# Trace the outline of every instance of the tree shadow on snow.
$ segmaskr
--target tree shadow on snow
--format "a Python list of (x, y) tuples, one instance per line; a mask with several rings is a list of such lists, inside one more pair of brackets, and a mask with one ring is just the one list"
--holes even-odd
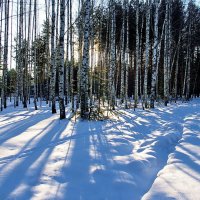
[[(5, 168), (9, 168), (9, 172), (5, 175), (7, 176), (1, 178), (0, 187), (0, 199), (15, 199), (15, 191), (17, 194), (17, 199), (30, 199), (33, 194), (32, 187), (38, 184), (41, 175), (43, 170), (46, 165), (49, 158), (53, 151), (55, 146), (59, 140), (61, 134), (69, 123), (65, 120), (59, 124), (59, 120), (54, 120), (51, 125), (51, 129), (42, 136), (34, 147), (34, 151), (29, 150), (28, 152), (24, 151), (28, 145), (28, 144), (23, 147), (20, 152), (16, 155), (18, 159), (16, 160), (15, 158), (9, 162)], [(33, 124), (31, 121), (31, 125), (28, 123), (18, 130), (17, 134), (19, 134), (27, 128)], [(33, 123), (35, 124), (45, 118), (41, 117)], [(20, 190), (20, 186), (21, 188), (21, 193)]]

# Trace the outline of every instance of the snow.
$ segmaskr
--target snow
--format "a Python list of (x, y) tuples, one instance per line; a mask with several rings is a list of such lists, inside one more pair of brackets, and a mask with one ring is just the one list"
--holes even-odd
[(167, 164), (158, 174), (158, 176), (148, 193), (142, 198), (143, 200), (152, 199), (192, 199), (196, 200), (200, 199), (200, 194), (199, 190), (200, 186), (200, 113), (198, 109), (197, 110), (186, 116), (183, 120), (183, 126), (182, 137), (179, 141), (176, 147), (174, 152), (170, 154), (168, 159)]
[(28, 110), (21, 107), (15, 109), (10, 106), (0, 114), (0, 199), (17, 199), (21, 200), (34, 199), (49, 200), (53, 199), (74, 200), (146, 200), (179, 199), (200, 200), (200, 99), (195, 99), (188, 103), (169, 104), (169, 107), (158, 106), (154, 109), (150, 110), (144, 110), (140, 109), (118, 110), (109, 120), (99, 121), (83, 121), (79, 119), (72, 118), (71, 120), (59, 120), (59, 113), (52, 115), (48, 106), (43, 105), (39, 110), (35, 111), (32, 105), (32, 103)]

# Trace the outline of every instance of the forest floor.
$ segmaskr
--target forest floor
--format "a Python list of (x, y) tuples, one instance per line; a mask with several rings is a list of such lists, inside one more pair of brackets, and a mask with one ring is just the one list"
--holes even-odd
[(30, 199), (43, 200), (138, 200), (160, 200), (164, 199), (191, 200), (200, 200), (200, 99), (194, 99), (187, 103), (171, 103), (168, 107), (158, 106), (153, 110), (131, 109), (126, 110), (120, 109), (118, 114), (109, 119), (100, 121), (89, 121), (77, 119), (66, 120), (59, 120), (59, 114), (52, 115), (48, 106), (42, 106), (36, 112), (31, 105), (28, 110), (21, 107), (14, 108), (10, 106), (0, 114), (0, 200), (26, 200)]

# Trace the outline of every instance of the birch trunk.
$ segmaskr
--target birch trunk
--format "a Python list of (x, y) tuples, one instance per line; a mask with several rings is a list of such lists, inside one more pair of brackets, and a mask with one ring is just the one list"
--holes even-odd
[(156, 96), (156, 81), (157, 73), (156, 75), (157, 69), (156, 71), (157, 67), (158, 57), (158, 14), (159, 4), (159, 0), (155, 0), (155, 10), (154, 27), (154, 37), (153, 54), (153, 62), (152, 71), (151, 88), (151, 100), (150, 107), (153, 108), (154, 108), (154, 103)]
[(134, 106), (136, 109), (138, 102), (138, 74), (140, 73), (138, 73), (140, 61), (139, 54), (139, 48), (140, 50), (139, 45), (139, 0), (137, 0), (136, 3), (136, 61), (135, 76), (135, 89), (134, 100), (135, 98)]
[(66, 117), (65, 113), (64, 96), (64, 41), (65, 23), (65, 0), (61, 0), (60, 3), (60, 36), (59, 40), (60, 50), (59, 61), (60, 59), (59, 68), (59, 99), (60, 115), (60, 119), (64, 119)]
[(149, 59), (149, 41), (150, 25), (150, 13), (151, 7), (150, 9), (151, 4), (150, 0), (149, 0), (145, 3), (147, 4), (146, 7), (147, 5), (146, 14), (146, 37), (145, 52), (145, 68), (144, 83), (144, 96), (145, 104), (145, 108), (147, 108), (147, 81), (148, 75)]
[(126, 3), (126, 9), (127, 13), (126, 14), (127, 20), (126, 24), (127, 22), (126, 29), (127, 34), (126, 38), (127, 36), (126, 41), (126, 46), (125, 61), (125, 109), (129, 108), (128, 107), (128, 79), (129, 63), (129, 5), (127, 0)]
[(126, 0), (124, 0), (123, 5), (123, 19), (122, 24), (121, 39), (122, 43), (121, 41), (121, 85), (120, 92), (121, 90), (120, 94), (121, 102), (122, 103), (124, 102), (125, 88), (125, 21), (126, 15), (125, 17), (126, 7)]
[[(82, 18), (80, 17), (79, 16), (78, 25), (78, 35), (79, 39), (78, 44), (78, 62), (79, 60), (77, 79), (77, 93), (76, 108), (78, 109), (80, 105), (80, 97), (81, 93), (80, 89), (81, 81), (81, 73), (82, 59), (82, 55), (83, 51), (82, 53), (83, 41), (83, 30), (81, 25), (83, 24)], [(79, 0), (79, 9), (78, 7), (79, 13), (80, 13), (83, 6), (83, 0)]]
[(115, 84), (114, 78), (116, 66), (116, 62), (115, 47), (116, 47), (115, 42), (115, 33), (116, 29), (115, 24), (115, 6), (113, 0), (111, 3), (111, 21), (112, 19), (111, 26), (111, 37), (110, 52), (111, 50), (110, 56), (110, 60), (109, 77), (109, 91), (110, 89), (109, 97), (109, 101), (110, 107), (113, 111), (115, 108)]
[(23, 32), (23, 0), (20, 0), (20, 6), (19, 27), (19, 38), (18, 43), (19, 41), (19, 47), (18, 51), (19, 51), (18, 63), (19, 71), (19, 96), (20, 100), (22, 100), (23, 90), (23, 72), (22, 57), (22, 48)]
[(8, 107), (7, 106), (7, 86), (8, 70), (8, 65), (7, 67), (8, 63), (8, 39), (9, 23), (9, 0), (7, 0), (5, 3), (5, 24), (4, 41), (4, 49), (3, 66), (3, 92), (2, 90), (3, 94), (3, 98), (4, 108)]
[[(12, 65), (13, 53), (13, 18), (11, 18), (10, 21), (11, 21), (10, 26), (11, 26), (10, 29), (10, 69), (12, 69)], [(14, 2), (12, 0), (11, 5), (11, 14), (9, 15), (13, 16), (13, 9), (14, 5), (13, 7)], [(9, 84), (10, 90), (10, 102), (12, 101), (12, 97), (11, 88), (12, 84), (11, 86), (11, 79), (10, 82), (10, 86)], [(15, 106), (15, 99), (14, 101), (14, 108)]]
[(84, 31), (84, 37), (83, 54), (81, 72), (80, 76), (81, 76), (80, 92), (81, 94), (81, 117), (83, 118), (87, 118), (88, 110), (88, 89), (89, 89), (88, 80), (89, 61), (89, 44), (90, 26), (90, 0), (86, 0), (85, 5), (85, 16), (84, 20), (85, 24)]
[(48, 24), (47, 31), (48, 32), (46, 38), (46, 52), (45, 52), (47, 56), (47, 63), (45, 65), (45, 82), (46, 80), (45, 90), (46, 104), (48, 104), (49, 98), (49, 90), (50, 74), (50, 49), (49, 45), (50, 39), (49, 35), (50, 23), (50, 10), (49, 12), (50, 6), (50, 0), (45, 0), (45, 5), (46, 19)]
[[(2, 60), (2, 28), (3, 22), (2, 24), (3, 19), (2, 21), (3, 13), (3, 0), (0, 0), (0, 11), (1, 15), (0, 26), (0, 70), (3, 70), (2, 63), (1, 58)], [(0, 107), (1, 112), (3, 109), (3, 104), (2, 106), (3, 102), (2, 100), (3, 98), (3, 86), (1, 86), (1, 92)], [(3, 81), (2, 78), (1, 81)]]
[[(35, 55), (34, 70), (34, 105), (36, 111), (37, 109), (37, 79), (36, 64), (36, 46), (34, 50)], [(34, 34), (34, 38), (36, 42), (37, 32), (37, 28), (36, 30), (37, 26), (37, 0), (35, 0), (34, 3), (34, 29), (35, 27)]]
[(70, 59), (71, 63), (70, 70), (70, 85), (71, 93), (70, 91), (71, 97), (71, 109), (73, 113), (74, 111), (74, 106), (75, 108), (74, 101), (74, 54), (73, 45), (74, 47), (73, 40), (73, 32), (72, 17), (72, 2), (73, 1), (69, 0), (69, 5), (70, 11), (69, 9), (70, 17), (69, 15), (70, 19), (69, 21), (70, 27)]
[(52, 16), (51, 21), (52, 19), (51, 24), (51, 81), (50, 83), (51, 93), (50, 97), (51, 95), (52, 107), (52, 113), (56, 113), (56, 108), (55, 91), (56, 74), (56, 70), (55, 55), (55, 0), (52, 0)]
[[(30, 3), (29, 7), (29, 11), (28, 24), (28, 42), (27, 40), (28, 44), (28, 50), (29, 52), (31, 37), (31, 21), (32, 13), (31, 15), (32, 11), (31, 13), (32, 7), (32, 0), (30, 0), (29, 3)], [(27, 68), (28, 72), (27, 83), (27, 100), (29, 100), (29, 105), (30, 103), (30, 96), (31, 80), (30, 76), (31, 72), (31, 66), (29, 66), (33, 64), (32, 63), (28, 66), (28, 70)], [(28, 53), (27, 57), (27, 60), (30, 60), (30, 55)]]
[(169, 53), (169, 0), (168, 0), (166, 4), (165, 22), (165, 30), (164, 47), (164, 102), (165, 106), (167, 106), (169, 95), (169, 55), (168, 57)]
[[(25, 47), (25, 55), (26, 53), (25, 58), (24, 69), (23, 80), (24, 78), (23, 83), (23, 107), (26, 108), (27, 108), (27, 103), (28, 97), (27, 99), (28, 93), (28, 54), (29, 46), (29, 42), (30, 36), (29, 38), (30, 28), (30, 17), (29, 15), (28, 25), (28, 37), (27, 39), (26, 29), (27, 31), (26, 23), (27, 25), (26, 20), (26, 14), (25, 16), (25, 24), (24, 28), (25, 32), (25, 42), (27, 42), (26, 46)], [(31, 2), (28, 3), (30, 3), (29, 6), (29, 13), (30, 15), (31, 9)], [(26, 13), (26, 9), (27, 3), (26, 1), (24, 7), (25, 7), (24, 12)]]
[[(17, 44), (16, 48), (16, 63), (17, 79), (15, 95), (16, 101), (15, 106), (19, 106), (19, 89), (20, 75), (20, 71), (19, 58), (18, 51), (19, 47)], [(18, 45), (19, 43), (19, 25), (18, 27), (19, 23), (19, 16), (18, 18), (19, 12), (19, 0), (17, 0), (17, 24), (16, 22), (17, 28), (16, 26), (17, 32), (17, 43)]]
[[(93, 102), (93, 74), (93, 73), (95, 69), (94, 66), (94, 38), (95, 40), (94, 35), (94, 24), (93, 19), (91, 16), (90, 25), (91, 28), (90, 37), (91, 35), (90, 40), (90, 50), (91, 48), (90, 55), (90, 68), (89, 72), (90, 70), (89, 77), (89, 99), (90, 105), (89, 103), (90, 111), (89, 111), (91, 115), (92, 110)], [(91, 0), (91, 15), (93, 15), (93, 8), (94, 4), (93, 0)]]
[(68, 28), (66, 39), (67, 44), (66, 45), (66, 60), (67, 64), (66, 62), (65, 77), (66, 77), (65, 80), (65, 104), (66, 106), (69, 102), (70, 94), (70, 83), (69, 85), (70, 80), (69, 73), (70, 73), (69, 58), (69, 38), (70, 22), (70, 5), (68, 0), (67, 9), (67, 30)]

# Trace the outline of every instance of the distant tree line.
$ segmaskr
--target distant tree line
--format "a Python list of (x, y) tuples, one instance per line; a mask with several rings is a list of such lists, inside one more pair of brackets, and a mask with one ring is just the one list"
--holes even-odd
[[(78, 14), (73, 13), (75, 2), (71, 0), (45, 0), (45, 6), (46, 18), (43, 23), (42, 32), (38, 31), (39, 0), (17, 0), (16, 9), (17, 23), (12, 25), (13, 5), (13, 0), (0, 0), (1, 19), (0, 28), (0, 59), (2, 75), (1, 80), (1, 110), (7, 107), (8, 97), (14, 97), (14, 106), (18, 106), (21, 101), (25, 109), (33, 97), (35, 109), (38, 109), (38, 99), (45, 100), (51, 107), (52, 113), (56, 113), (56, 100), (58, 99), (61, 119), (65, 119), (65, 106), (70, 105), (72, 114), (79, 111), (82, 118), (87, 118), (95, 110), (100, 114), (102, 107), (113, 111), (118, 105), (127, 109), (131, 107), (136, 108), (141, 101), (143, 108), (155, 108), (155, 101), (162, 101), (166, 107), (168, 102), (179, 98), (187, 100), (194, 96), (199, 96), (200, 92), (200, 9), (192, 0), (186, 5), (180, 0), (150, 0), (144, 1), (134, 0), (102, 0), (98, 3), (94, 0), (78, 0)], [(10, 27), (16, 26), (17, 34), (15, 38), (14, 53), (16, 69), (9, 70), (8, 66), (9, 34)]]

